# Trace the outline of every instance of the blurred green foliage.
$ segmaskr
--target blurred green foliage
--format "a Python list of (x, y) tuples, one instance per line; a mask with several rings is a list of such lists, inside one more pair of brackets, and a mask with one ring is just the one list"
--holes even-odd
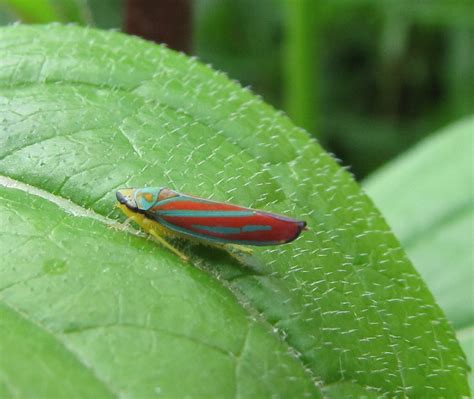
[(88, 0), (95, 25), (103, 29), (108, 29), (113, 28), (120, 29), (121, 25), (122, 25), (123, 9), (124, 0)]
[(9, 13), (11, 18), (19, 18), (22, 22), (31, 23), (66, 22), (87, 23), (91, 23), (89, 9), (87, 3), (76, 0), (2, 0), (2, 7)]
[(245, 86), (251, 86), (253, 91), (264, 96), (266, 100), (273, 104), (278, 108), (282, 108), (282, 56), (281, 51), (283, 19), (283, 13), (280, 0), (266, 0), (262, 1), (246, 0), (232, 1), (196, 0), (195, 9), (194, 51), (204, 61), (210, 62), (216, 68), (226, 72)]
[(72, 22), (100, 27), (101, 28), (120, 28), (122, 16), (123, 0), (0, 0), (0, 23), (5, 24), (17, 21), (28, 23), (40, 23), (59, 22), (68, 23)]
[(361, 177), (412, 145), (426, 134), (474, 110), (474, 59), (470, 43), (474, 30), (474, 21), (471, 17), (472, 1), (427, 1), (423, 2), (358, 0), (325, 1), (287, 0), (261, 0), (256, 8), (251, 0), (196, 0), (196, 50), (199, 56), (255, 90), (276, 107), (285, 109), (294, 120), (321, 140), (324, 146), (352, 167), (357, 176)]

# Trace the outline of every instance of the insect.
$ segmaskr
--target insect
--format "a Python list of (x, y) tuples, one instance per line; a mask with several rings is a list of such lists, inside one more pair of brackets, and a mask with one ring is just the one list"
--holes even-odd
[(162, 237), (180, 237), (196, 240), (205, 244), (248, 252), (250, 250), (244, 246), (263, 246), (284, 244), (295, 240), (306, 227), (306, 222), (275, 214), (220, 202), (213, 201), (180, 193), (164, 187), (150, 187), (146, 188), (127, 188), (119, 189), (116, 193), (119, 208), (131, 219), (163, 245), (185, 260), (189, 259)]

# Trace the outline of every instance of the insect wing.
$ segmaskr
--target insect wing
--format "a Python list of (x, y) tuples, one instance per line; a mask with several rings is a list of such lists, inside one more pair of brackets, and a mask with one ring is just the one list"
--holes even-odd
[(231, 243), (245, 245), (276, 245), (289, 242), (297, 238), (306, 223), (301, 221), (274, 214), (241, 207), (229, 204), (211, 201), (186, 195), (178, 194), (178, 195), (159, 201), (147, 212), (148, 216), (153, 218), (165, 227), (175, 232), (199, 239), (220, 243)]

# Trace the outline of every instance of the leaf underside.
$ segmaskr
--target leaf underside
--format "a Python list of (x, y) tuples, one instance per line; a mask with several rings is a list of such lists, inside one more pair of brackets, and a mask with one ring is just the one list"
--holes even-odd
[[(285, 117), (224, 76), (178, 53), (122, 34), (62, 26), (33, 27), (19, 26), (0, 29), (0, 216), (1, 220), (0, 321), (8, 332), (0, 337), (1, 375), (0, 395), (30, 397), (40, 391), (44, 396), (93, 397), (299, 397), (340, 396), (351, 390), (370, 396), (458, 396), (468, 394), (465, 359), (447, 321), (377, 211), (346, 172)], [(165, 186), (183, 192), (305, 219), (311, 229), (290, 245), (258, 249), (238, 263), (224, 251), (183, 243), (194, 265), (183, 264), (176, 256), (134, 232), (110, 230), (107, 224), (124, 218), (114, 209), (114, 190), (121, 187)]]

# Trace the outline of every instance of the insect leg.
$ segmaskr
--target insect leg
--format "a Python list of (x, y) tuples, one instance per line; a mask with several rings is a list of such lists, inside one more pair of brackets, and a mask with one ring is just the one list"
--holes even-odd
[(184, 254), (168, 242), (162, 237), (153, 229), (149, 229), (148, 231), (154, 238), (157, 241), (162, 245), (177, 255), (183, 260), (187, 262), (189, 262), (189, 258)]
[(224, 248), (241, 252), (247, 254), (253, 254), (253, 250), (251, 248), (244, 246), (236, 244), (224, 244)]

